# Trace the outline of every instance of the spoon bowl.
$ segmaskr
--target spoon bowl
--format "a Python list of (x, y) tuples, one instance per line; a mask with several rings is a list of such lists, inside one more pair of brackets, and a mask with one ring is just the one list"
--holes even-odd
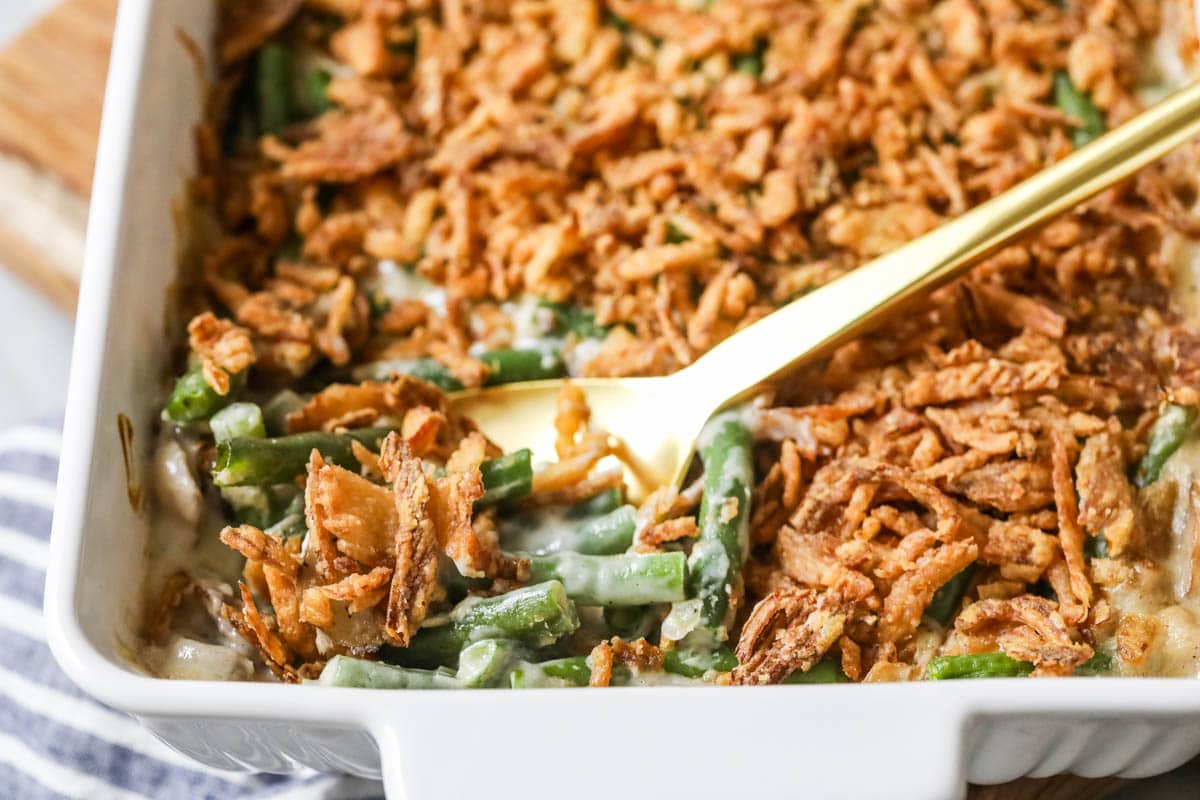
[[(587, 378), (570, 381), (585, 392), (591, 413), (591, 426), (612, 436), (613, 451), (621, 453), (629, 495), (638, 500), (661, 485), (680, 484), (689, 465), (695, 440), (708, 417), (715, 411), (692, 391), (691, 377), (686, 370), (667, 377), (631, 378)], [(542, 380), (464, 391), (450, 396), (454, 410), (471, 418), (488, 436), (506, 451), (529, 447), (535, 462), (555, 460), (555, 429), (553, 423), (563, 380)]]

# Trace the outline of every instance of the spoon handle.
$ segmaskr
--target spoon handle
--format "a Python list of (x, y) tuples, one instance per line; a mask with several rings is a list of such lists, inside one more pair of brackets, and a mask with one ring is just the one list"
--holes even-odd
[(801, 361), (824, 354), (861, 334), (909, 302), (960, 275), (1028, 231), (1138, 171), (1200, 133), (1200, 86), (1198, 82), (1173, 94), (1122, 125), (1023, 182), (923, 236), (786, 305), (726, 339), (681, 373), (715, 402), (724, 396), (724, 405), (741, 399)]

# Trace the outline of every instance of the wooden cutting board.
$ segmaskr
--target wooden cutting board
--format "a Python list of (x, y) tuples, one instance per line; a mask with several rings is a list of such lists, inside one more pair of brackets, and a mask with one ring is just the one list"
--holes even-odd
[(0, 54), (0, 263), (26, 279), (69, 313), (75, 308), (83, 253), (83, 241), (107, 65), (117, 0), (67, 0), (24, 32)]
[[(0, 53), (0, 264), (17, 272), (65, 310), (72, 313), (77, 299), (86, 219), (114, 15), (118, 0), (67, 0), (26, 31)], [(972, 800), (1090, 800), (1103, 797), (1127, 782), (1118, 779), (1086, 780), (1071, 775), (1041, 780), (1022, 780), (996, 787), (971, 787)]]

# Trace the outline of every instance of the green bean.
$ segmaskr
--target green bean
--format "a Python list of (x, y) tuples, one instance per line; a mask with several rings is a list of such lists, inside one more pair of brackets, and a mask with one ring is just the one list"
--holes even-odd
[(465, 386), (457, 379), (439, 362), (429, 357), (419, 359), (403, 359), (379, 361), (363, 365), (352, 370), (352, 376), (356, 381), (374, 380), (381, 381), (390, 379), (395, 374), (409, 375), (432, 384), (448, 392), (461, 391)]
[(684, 649), (671, 649), (664, 651), (663, 669), (667, 672), (691, 678), (703, 678), (711, 674), (729, 672), (738, 665), (737, 659), (728, 648), (706, 649)]
[(227, 120), (221, 134), (221, 150), (224, 155), (232, 155), (258, 149), (258, 125), (254, 97), (253, 81), (246, 80), (241, 82), (234, 91), (231, 97)]
[(460, 391), (465, 387), (458, 379), (453, 376), (445, 366), (433, 359), (417, 359), (405, 373), (439, 387), (446, 391)]
[(467, 577), (462, 575), (453, 561), (447, 555), (439, 554), (438, 575), (439, 583), (452, 601), (457, 602), (473, 591), (485, 591), (491, 588), (493, 582), (490, 578), (478, 577)]
[(342, 655), (336, 655), (325, 664), (320, 676), (315, 682), (325, 686), (379, 689), (448, 689), (459, 688), (459, 683), (452, 672), (444, 669), (428, 670), (402, 668), (374, 661)]
[(1083, 123), (1072, 131), (1072, 143), (1078, 149), (1103, 134), (1106, 128), (1104, 116), (1094, 103), (1090, 95), (1078, 89), (1064, 70), (1055, 73), (1053, 86), (1055, 103), (1062, 111)]
[(375, 288), (366, 293), (370, 316), (374, 319), (382, 316), (392, 309), (392, 303), (388, 296), (379, 289)]
[(1113, 670), (1113, 656), (1109, 653), (1097, 650), (1091, 658), (1076, 667), (1073, 672), (1074, 676), (1083, 677), (1099, 676), (1111, 674)]
[[(384, 646), (379, 652), (381, 658), (390, 663), (423, 668), (431, 668), (442, 666), (456, 668), (461, 651), (468, 642), (466, 635), (452, 624), (451, 623), (423, 627), (413, 638), (407, 647), (403, 648)], [(466, 602), (477, 598), (469, 597), (460, 602)], [(488, 636), (496, 633), (488, 630)]]
[(277, 42), (272, 42), (263, 46), (258, 52), (255, 73), (256, 105), (258, 113), (259, 131), (263, 134), (274, 133), (290, 124), (294, 118), (294, 113), (291, 88), (292, 74), (292, 55), (288, 47)]
[(210, 427), (215, 440), (219, 442), (239, 437), (264, 438), (266, 434), (262, 411), (257, 404), (246, 402), (235, 402), (218, 411), (210, 420)]
[(660, 618), (657, 607), (653, 605), (643, 605), (641, 606), (611, 606), (603, 608), (603, 617), (609, 633), (628, 641), (651, 637), (656, 631)]
[(733, 66), (734, 71), (752, 75), (757, 77), (762, 75), (764, 66), (761, 56), (756, 53), (749, 53), (741, 56), (736, 59)]
[(559, 378), (566, 375), (566, 368), (561, 355), (557, 350), (529, 348), (530, 349), (501, 349), (486, 351), (479, 356), (479, 360), (487, 366), (489, 370), (485, 385), (494, 385)]
[(277, 251), (277, 257), (282, 260), (298, 261), (303, 258), (304, 239), (297, 232), (291, 232)]
[(610, 555), (622, 553), (631, 546), (636, 525), (636, 510), (631, 506), (623, 506), (609, 513), (578, 521), (568, 519), (566, 514), (551, 512), (538, 512), (522, 514), (503, 521), (500, 526), (501, 541), (506, 549), (537, 555), (548, 555), (565, 551), (572, 551), (588, 555)]
[(946, 626), (957, 611), (971, 580), (977, 569), (977, 564), (971, 563), (959, 573), (951, 578), (936, 591), (925, 611), (924, 616), (932, 620), (942, 627)]
[(289, 389), (284, 389), (275, 394), (262, 408), (263, 420), (267, 433), (272, 436), (281, 436), (287, 434), (287, 416), (303, 407), (307, 403), (306, 398)]
[(668, 244), (680, 244), (691, 240), (691, 236), (686, 233), (675, 225), (674, 223), (668, 222), (666, 228), (665, 242)]
[(331, 110), (334, 106), (328, 95), (328, 89), (332, 80), (332, 75), (328, 70), (317, 68), (308, 71), (304, 78), (304, 93), (307, 109), (311, 116), (319, 116)]
[(583, 521), (578, 527), (574, 528), (575, 538), (568, 543), (569, 549), (585, 555), (603, 555), (620, 553), (631, 547), (636, 524), (636, 509), (632, 506), (624, 506), (607, 514)]
[(225, 487), (220, 489), (221, 498), (230, 508), (234, 521), (240, 524), (249, 524), (263, 529), (269, 525), (267, 521), (270, 514), (270, 497), (268, 493), (268, 487), (246, 486), (247, 487)]
[(606, 9), (602, 15), (602, 22), (613, 27), (622, 34), (628, 34), (632, 29), (631, 24), (624, 18), (610, 10)]
[(613, 687), (622, 686), (706, 685), (704, 679), (682, 675), (664, 670), (648, 670), (633, 668), (620, 664), (613, 664), (608, 685)]
[(752, 75), (760, 78), (764, 70), (764, 59), (767, 42), (759, 40), (756, 44), (754, 51), (740, 55), (735, 60), (733, 64), (734, 71)]
[(391, 430), (387, 428), (365, 428), (350, 431), (344, 434), (309, 432), (273, 438), (237, 438), (217, 443), (217, 455), (213, 470), (213, 481), (218, 486), (271, 485), (285, 483), (304, 473), (312, 450), (317, 449), (326, 461), (347, 468), (356, 469), (359, 465), (353, 454), (351, 442), (356, 440), (370, 449), (377, 451), (381, 442)]
[(307, 532), (307, 520), (302, 508), (300, 513), (288, 513), (273, 524), (263, 530), (264, 532), (283, 540), (298, 536), (304, 536)]
[[(273, 485), (287, 483), (305, 473), (312, 449), (318, 450), (326, 461), (351, 470), (360, 466), (353, 454), (352, 441), (356, 441), (376, 452), (391, 428), (362, 428), (338, 434), (331, 433), (309, 432), (273, 438), (237, 438), (217, 443), (217, 455), (213, 468), (213, 482), (220, 487)], [(529, 494), (532, 479), (531, 456), (527, 449), (484, 462), (481, 466), (485, 493), (479, 502), (480, 507)]]
[(461, 650), (468, 644), (484, 639), (513, 639), (531, 647), (546, 647), (578, 629), (580, 622), (574, 606), (560, 581), (551, 581), (525, 587), (494, 597), (467, 597), (452, 609), (445, 624), (421, 628), (407, 648), (386, 648), (386, 657), (403, 665), (429, 668), (456, 665)]
[(850, 681), (843, 672), (839, 663), (835, 658), (825, 657), (806, 672), (794, 671), (784, 679), (783, 684), (813, 684), (842, 683)]
[(1142, 489), (1157, 480), (1165, 463), (1184, 442), (1192, 429), (1197, 418), (1197, 408), (1193, 406), (1185, 406), (1168, 404), (1163, 409), (1149, 434), (1146, 453), (1139, 464), (1135, 477), (1135, 484)]
[(608, 331), (596, 323), (594, 313), (570, 304), (539, 300), (536, 307), (550, 317), (550, 323), (545, 332), (555, 335), (565, 335), (570, 332), (580, 339), (603, 339)]
[(293, 484), (286, 483), (273, 486), (250, 486), (222, 487), (220, 491), (222, 498), (231, 508), (235, 521), (241, 524), (248, 524), (264, 530), (279, 523), (286, 517), (297, 514), (303, 516), (305, 510), (303, 492)]
[(685, 599), (686, 559), (682, 552), (653, 553), (631, 553), (603, 556), (584, 555), (572, 552), (560, 552), (556, 554), (530, 557), (531, 581), (559, 580), (565, 586), (568, 596), (581, 605), (641, 605), (653, 603), (678, 601)]
[(418, 359), (406, 370), (402, 370), (403, 373), (432, 384), (448, 392), (460, 391), (465, 387), (458, 379), (453, 376), (445, 366), (433, 359)]
[(1095, 535), (1089, 537), (1085, 540), (1084, 547), (1084, 553), (1087, 558), (1110, 558), (1107, 540), (1103, 532), (1100, 532)]
[(570, 506), (565, 512), (565, 518), (570, 519), (578, 519), (602, 515), (616, 510), (622, 506), (624, 502), (623, 491), (619, 486), (602, 491), (592, 497)]
[(480, 468), (485, 489), (484, 495), (477, 503), (477, 507), (486, 507), (529, 495), (532, 488), (532, 458), (530, 449), (522, 449), (484, 462)]
[(941, 680), (967, 678), (1027, 677), (1035, 667), (1031, 663), (1014, 659), (1002, 652), (984, 653), (934, 657), (929, 660), (926, 670), (926, 680)]
[(273, 487), (276, 492), (275, 497), (281, 500), (286, 500), (286, 504), (283, 508), (283, 514), (302, 513), (305, 508), (304, 491), (293, 483), (275, 487)]
[(726, 413), (712, 419), (702, 436), (700, 455), (704, 466), (703, 493), (699, 514), (700, 533), (688, 560), (689, 596), (700, 600), (699, 623), (694, 643), (719, 644), (727, 639), (735, 607), (730, 595), (738, 591), (742, 564), (749, 546), (748, 530), (751, 488), (753, 484), (752, 445), (749, 432), (736, 413)]
[(503, 639), (484, 639), (468, 645), (460, 652), (456, 676), (460, 684), (465, 688), (487, 688), (508, 687), (510, 683), (510, 673), (526, 651), (519, 642)]
[(244, 372), (231, 376), (229, 394), (219, 395), (204, 378), (202, 367), (198, 365), (189, 370), (177, 380), (164, 409), (164, 415), (169, 421), (179, 424), (185, 424), (208, 419), (218, 411), (231, 403), (237, 391), (244, 385), (245, 377)]
[(575, 656), (537, 663), (521, 663), (510, 672), (510, 686), (515, 689), (532, 688), (551, 688), (588, 686), (591, 674), (591, 669), (585, 656)]
[[(567, 372), (560, 353), (547, 349), (528, 348), (524, 349), (502, 349), (486, 351), (478, 359), (490, 369), (486, 384), (493, 385), (563, 377)], [(450, 392), (463, 390), (464, 386), (441, 363), (429, 358), (380, 361), (361, 366), (352, 371), (352, 376), (357, 380), (386, 380), (394, 374), (404, 374), (424, 380)]]
[[(553, 688), (586, 686), (589, 682), (592, 670), (588, 657), (576, 656), (534, 664), (522, 662), (510, 672), (510, 685), (514, 688)], [(684, 685), (702, 685), (705, 677), (716, 672), (725, 671), (723, 665), (698, 672), (685, 666), (674, 671), (665, 665), (662, 671), (645, 671), (635, 670), (617, 663), (611, 669), (609, 686)], [(731, 658), (727, 651), (722, 651)]]
[[(1032, 673), (1033, 665), (998, 653), (937, 657), (929, 662), (926, 677), (931, 680), (989, 677), (1022, 677)], [(586, 686), (591, 672), (584, 657), (572, 657), (538, 664), (521, 663), (511, 674), (513, 688), (529, 688), (547, 686)], [(714, 673), (728, 672), (737, 666), (737, 660), (729, 650), (723, 649), (708, 651), (686, 650), (667, 650), (664, 654), (663, 671), (689, 678), (700, 679)], [(784, 680), (785, 684), (848, 683), (836, 658), (826, 657), (806, 672), (794, 672)], [(1112, 656), (1098, 651), (1092, 658), (1075, 669), (1075, 676), (1103, 675), (1112, 671)]]

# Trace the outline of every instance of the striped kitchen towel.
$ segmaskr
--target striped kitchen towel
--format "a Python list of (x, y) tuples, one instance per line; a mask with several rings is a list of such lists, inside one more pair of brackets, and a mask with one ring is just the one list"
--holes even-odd
[(172, 751), (131, 718), (88, 697), (59, 670), (46, 643), (42, 613), (43, 590), (61, 436), (50, 428), (26, 427), (0, 432), (0, 798), (39, 800), (46, 798), (303, 798), (320, 799), (383, 797), (379, 782), (308, 772), (285, 776), (255, 775), (207, 768)]

